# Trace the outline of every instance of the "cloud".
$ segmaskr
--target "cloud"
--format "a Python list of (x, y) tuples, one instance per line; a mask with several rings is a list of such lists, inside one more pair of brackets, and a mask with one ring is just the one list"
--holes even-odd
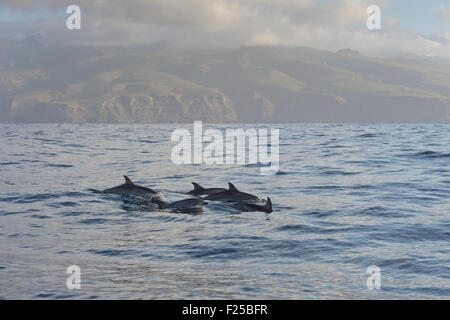
[[(59, 43), (108, 44), (118, 44), (122, 45), (164, 42), (173, 47), (203, 48), (220, 47), (227, 47), (231, 48), (248, 45), (273, 45), (306, 46), (329, 50), (338, 50), (344, 48), (351, 48), (366, 54), (381, 55), (413, 54), (442, 55), (450, 57), (449, 44), (432, 37), (425, 38), (411, 32), (402, 31), (397, 28), (395, 19), (383, 17), (382, 31), (370, 31), (366, 29), (367, 7), (372, 4), (373, 0), (180, 0), (2, 0), (3, 5), (8, 5), (20, 11), (31, 11), (41, 7), (64, 12), (67, 6), (76, 2), (82, 9), (82, 31), (68, 31), (65, 27), (64, 17), (24, 24), (23, 30), (14, 33), (39, 32), (49, 37), (51, 41)], [(440, 6), (439, 17), (450, 20), (449, 10), (444, 6)], [(391, 6), (387, 0), (377, 0), (382, 10)]]
[(450, 8), (444, 5), (441, 5), (438, 13), (438, 17), (443, 20), (449, 23), (450, 23)]
[[(366, 0), (330, 0), (326, 2), (319, 2), (312, 0), (126, 0), (79, 0), (75, 3), (91, 15), (103, 19), (148, 25), (154, 25), (180, 27), (199, 27), (211, 30), (218, 30), (238, 24), (254, 23), (256, 20), (269, 22), (282, 21), (297, 25), (321, 25), (325, 24), (345, 26), (365, 21), (365, 10), (370, 2)], [(4, 0), (3, 4), (22, 10), (34, 10), (39, 7), (45, 7), (62, 10), (75, 1), (59, 0)]]
[(39, 7), (46, 7), (54, 9), (64, 10), (68, 6), (74, 3), (82, 8), (82, 11), (103, 20), (112, 20), (120, 23), (125, 22), (133, 24), (156, 25), (166, 25), (184, 27), (225, 27), (234, 22), (239, 15), (238, 7), (232, 1), (222, 0), (129, 0), (79, 0), (75, 1), (59, 0), (4, 0), (2, 5), (7, 5), (20, 10), (34, 10)]

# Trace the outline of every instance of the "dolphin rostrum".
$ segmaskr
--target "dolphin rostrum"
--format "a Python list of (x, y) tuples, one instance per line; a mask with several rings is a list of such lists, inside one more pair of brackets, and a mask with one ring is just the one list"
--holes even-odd
[(179, 201), (177, 201), (170, 203), (160, 197), (155, 197), (151, 200), (158, 204), (160, 209), (166, 209), (187, 210), (191, 210), (202, 209), (202, 207), (208, 203), (201, 199), (197, 198), (184, 199)]
[(144, 187), (140, 186), (134, 184), (129, 177), (125, 176), (124, 175), (125, 181), (125, 183), (121, 185), (111, 188), (104, 190), (103, 193), (111, 194), (126, 195), (140, 195), (153, 194), (157, 194), (157, 192), (149, 188)]
[(239, 202), (232, 206), (242, 211), (248, 211), (246, 212), (253, 211), (257, 211), (269, 213), (273, 212), (272, 207), (272, 203), (270, 198), (268, 197), (266, 201), (265, 205), (259, 205), (251, 203), (243, 202)]
[(246, 193), (239, 191), (232, 183), (228, 183), (229, 187), (229, 189), (224, 191), (212, 194), (203, 199), (208, 200), (229, 201), (255, 201), (260, 199), (256, 196)]
[(228, 190), (224, 188), (204, 188), (198, 184), (194, 182), (192, 182), (194, 189), (188, 192), (187, 194), (200, 196), (201, 195), (205, 195), (207, 196), (216, 193)]

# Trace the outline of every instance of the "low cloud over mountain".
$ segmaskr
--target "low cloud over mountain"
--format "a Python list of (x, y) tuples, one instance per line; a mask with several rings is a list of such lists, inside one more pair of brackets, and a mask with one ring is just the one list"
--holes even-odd
[(362, 122), (384, 121), (391, 122), (450, 122), (450, 64), (446, 59), (413, 57), (399, 59), (375, 58), (362, 55), (352, 50), (343, 50), (336, 52), (322, 51), (305, 47), (274, 47), (254, 46), (228, 50), (175, 50), (156, 45), (135, 47), (68, 46), (60, 47), (50, 46), (44, 37), (34, 36), (22, 41), (5, 40), (0, 45), (0, 109), (2, 122), (104, 122), (121, 123), (188, 122), (199, 120), (211, 122)]

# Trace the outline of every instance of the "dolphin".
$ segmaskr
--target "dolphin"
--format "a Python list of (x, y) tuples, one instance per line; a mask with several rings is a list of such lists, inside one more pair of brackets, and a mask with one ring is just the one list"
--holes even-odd
[(124, 175), (125, 181), (125, 183), (121, 185), (111, 188), (104, 190), (103, 193), (109, 194), (130, 195), (138, 195), (157, 194), (157, 192), (149, 188), (144, 187), (140, 186), (134, 184), (129, 177), (125, 176)]
[(177, 201), (170, 203), (161, 198), (156, 197), (152, 199), (152, 201), (158, 204), (160, 209), (168, 209), (187, 210), (191, 210), (202, 209), (203, 206), (209, 204), (201, 199), (195, 198), (185, 199)]
[(273, 211), (272, 207), (272, 203), (269, 197), (268, 197), (266, 201), (265, 205), (259, 205), (251, 203), (243, 202), (239, 202), (232, 206), (242, 211), (248, 211), (246, 212), (253, 211), (258, 211), (263, 212), (270, 213)]
[(200, 196), (201, 195), (207, 195), (207, 196), (212, 194), (228, 190), (224, 188), (208, 188), (206, 189), (194, 182), (192, 182), (194, 189), (188, 192), (187, 194)]
[(212, 194), (203, 199), (208, 200), (229, 201), (255, 201), (260, 199), (256, 196), (246, 193), (239, 191), (232, 183), (228, 183), (229, 187), (229, 189), (224, 191)]

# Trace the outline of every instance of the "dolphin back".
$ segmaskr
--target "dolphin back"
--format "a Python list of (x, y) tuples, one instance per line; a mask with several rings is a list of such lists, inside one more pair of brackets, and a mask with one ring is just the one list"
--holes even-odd
[(134, 184), (132, 181), (129, 177), (124, 175), (125, 183), (121, 185), (111, 188), (104, 190), (103, 189), (103, 193), (111, 194), (128, 195), (132, 195), (153, 194), (158, 194), (155, 190)]
[(205, 191), (205, 188), (204, 188), (200, 185), (198, 183), (192, 182), (192, 183), (194, 187), (194, 191), (198, 191), (200, 192)]
[(231, 191), (236, 191), (237, 193), (238, 190), (232, 183), (228, 182), (230, 192)]
[(127, 176), (125, 175), (123, 176), (125, 180), (125, 184), (133, 185), (134, 184), (130, 178)]
[(266, 211), (266, 212), (270, 213), (273, 212), (271, 199), (268, 197), (266, 201), (266, 203), (264, 207)]
[(194, 187), (194, 189), (188, 192), (187, 193), (187, 194), (196, 195), (200, 195), (204, 193), (205, 192), (205, 188), (204, 188), (200, 185), (198, 183), (192, 182), (192, 183)]

